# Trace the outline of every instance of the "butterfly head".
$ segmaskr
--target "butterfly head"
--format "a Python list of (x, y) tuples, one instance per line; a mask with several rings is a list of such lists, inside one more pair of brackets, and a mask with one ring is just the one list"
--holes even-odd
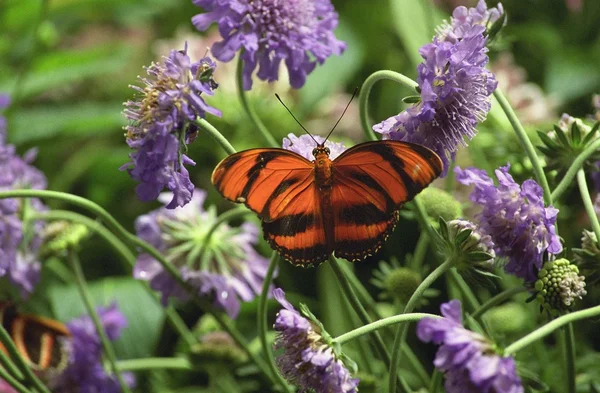
[(330, 154), (330, 150), (329, 148), (322, 145), (319, 145), (313, 149), (312, 153), (316, 160), (317, 157), (322, 154), (326, 154), (328, 157)]

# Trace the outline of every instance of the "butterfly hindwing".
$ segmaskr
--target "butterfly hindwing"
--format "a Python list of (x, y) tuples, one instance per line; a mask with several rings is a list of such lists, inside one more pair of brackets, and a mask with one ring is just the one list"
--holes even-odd
[(346, 151), (333, 162), (333, 184), (331, 192), (331, 205), (334, 211), (335, 245), (335, 255), (353, 261), (362, 260), (378, 251), (397, 223), (397, 210), (406, 202), (410, 200), (441, 173), (442, 163), (438, 156), (428, 149), (421, 146), (395, 141), (379, 141), (360, 144)]
[(263, 221), (272, 221), (278, 218), (287, 204), (297, 200), (297, 195), (303, 192), (311, 183), (314, 179), (314, 167), (310, 162), (294, 152), (282, 149), (251, 149), (234, 154), (224, 159), (215, 169), (212, 175), (212, 182), (225, 198), (238, 203), (243, 203), (250, 209), (258, 214)]

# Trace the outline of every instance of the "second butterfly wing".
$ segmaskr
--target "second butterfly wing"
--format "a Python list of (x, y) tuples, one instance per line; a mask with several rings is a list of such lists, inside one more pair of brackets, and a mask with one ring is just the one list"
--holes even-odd
[(333, 209), (335, 236), (335, 255), (353, 261), (362, 260), (378, 251), (394, 228), (397, 221), (397, 210), (441, 174), (442, 162), (434, 152), (422, 146), (396, 141), (374, 141), (360, 144), (348, 150), (333, 161), (333, 184), (331, 192), (331, 205)]

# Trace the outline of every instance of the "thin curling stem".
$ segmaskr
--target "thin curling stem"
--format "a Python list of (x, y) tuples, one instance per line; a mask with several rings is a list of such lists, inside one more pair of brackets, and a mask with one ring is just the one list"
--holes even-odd
[(566, 173), (552, 193), (552, 200), (558, 200), (566, 190), (573, 182), (576, 176), (578, 171), (583, 167), (583, 165), (588, 158), (600, 148), (600, 139), (593, 142), (582, 152), (577, 156), (568, 169)]
[(214, 138), (224, 150), (230, 155), (236, 153), (235, 149), (230, 143), (214, 126), (204, 119), (200, 118), (197, 118), (195, 123), (201, 128)]
[(583, 169), (580, 169), (577, 173), (577, 179), (578, 185), (585, 209), (592, 226), (594, 232), (597, 240), (597, 244), (600, 244), (600, 223), (597, 215), (594, 209), (593, 203), (591, 199)]

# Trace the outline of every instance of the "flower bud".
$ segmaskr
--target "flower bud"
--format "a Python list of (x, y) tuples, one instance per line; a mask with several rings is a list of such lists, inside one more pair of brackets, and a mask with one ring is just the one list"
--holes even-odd
[(541, 305), (542, 309), (547, 311), (554, 316), (560, 312), (570, 309), (574, 302), (577, 298), (581, 299), (587, 293), (585, 289), (585, 277), (579, 275), (579, 269), (567, 259), (562, 258), (554, 261), (547, 261), (538, 273), (538, 279), (535, 283), (536, 298)]
[(87, 238), (89, 234), (89, 230), (85, 225), (76, 223), (71, 223), (67, 221), (56, 221), (47, 225), (44, 230), (43, 235), (44, 244), (41, 252), (42, 255), (59, 254), (77, 247), (79, 243)]
[(489, 310), (484, 314), (489, 326), (497, 333), (502, 334), (515, 334), (524, 331), (529, 327), (530, 321), (530, 315), (521, 303), (509, 302)]
[(449, 193), (439, 188), (433, 187), (427, 187), (420, 193), (419, 197), (425, 209), (428, 216), (437, 222), (440, 217), (447, 221), (455, 219), (462, 216), (462, 208), (460, 203)]

